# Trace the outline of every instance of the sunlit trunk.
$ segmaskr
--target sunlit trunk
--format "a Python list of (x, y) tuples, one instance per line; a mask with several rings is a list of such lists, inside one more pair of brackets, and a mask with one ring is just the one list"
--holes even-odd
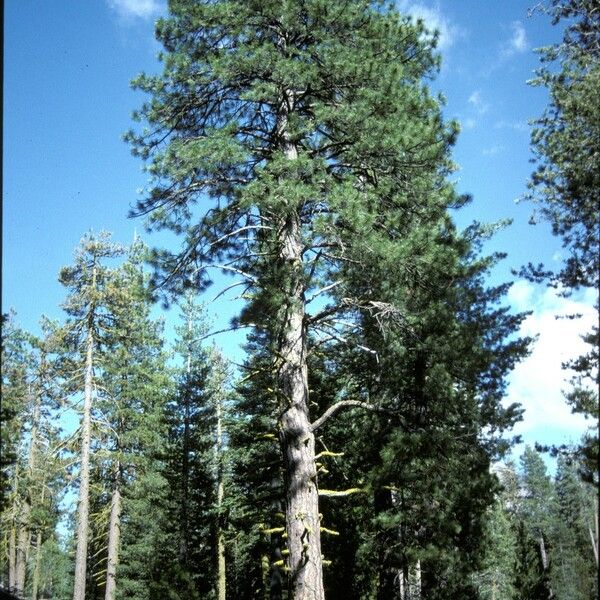
[[(81, 425), (81, 447), (80, 482), (78, 504), (78, 513), (77, 538), (75, 561), (74, 593), (73, 600), (85, 600), (86, 582), (87, 554), (88, 549), (90, 464), (91, 426), (91, 419), (93, 388), (93, 357), (94, 349), (93, 310), (89, 311), (86, 347), (84, 403)], [(95, 289), (95, 269), (93, 279), (93, 286)]]
[[(287, 214), (283, 214), (277, 230), (278, 257), (285, 283), (282, 319), (280, 323), (277, 368), (278, 385), (283, 410), (279, 421), (285, 471), (286, 522), (290, 594), (293, 600), (324, 600), (317, 476), (315, 461), (315, 440), (310, 426), (305, 315), (305, 303), (303, 274), (301, 229), (300, 218), (297, 210), (291, 207)], [(284, 153), (288, 160), (297, 160), (297, 149), (287, 136), (288, 115), (293, 102), (293, 93), (289, 91), (284, 94), (278, 117), (278, 133), (284, 144)]]
[(109, 521), (108, 555), (107, 566), (107, 576), (105, 592), (105, 600), (114, 600), (116, 593), (116, 573), (118, 562), (120, 538), (121, 516), (121, 507), (122, 503), (121, 492), (120, 465), (117, 463), (116, 467), (115, 480), (111, 504), (111, 509)]

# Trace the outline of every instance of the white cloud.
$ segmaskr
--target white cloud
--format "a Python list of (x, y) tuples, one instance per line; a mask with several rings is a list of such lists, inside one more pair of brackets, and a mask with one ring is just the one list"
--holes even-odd
[(489, 109), (489, 105), (484, 101), (481, 92), (478, 90), (474, 90), (471, 94), (468, 99), (468, 103), (471, 104), (480, 115), (485, 114)]
[(518, 121), (512, 122), (513, 121), (500, 120), (495, 123), (494, 126), (495, 129), (509, 129), (520, 132), (529, 132), (529, 126), (526, 122), (522, 121)]
[(482, 154), (485, 156), (493, 156), (499, 154), (505, 150), (505, 146), (501, 145), (495, 145), (493, 146), (482, 150)]
[(156, 16), (164, 10), (163, 2), (159, 0), (107, 0), (108, 6), (118, 14), (120, 18), (129, 19), (148, 19)]
[(526, 32), (524, 27), (520, 21), (514, 21), (510, 26), (512, 33), (511, 37), (504, 45), (502, 49), (502, 54), (506, 57), (525, 52), (529, 47)]
[(413, 2), (410, 0), (398, 0), (397, 5), (400, 12), (410, 15), (415, 19), (419, 19), (423, 20), (428, 30), (439, 30), (438, 49), (442, 50), (446, 50), (452, 46), (459, 38), (464, 36), (465, 33), (463, 29), (455, 24), (447, 17), (443, 13), (438, 2), (433, 7), (419, 2)]
[(468, 130), (475, 128), (477, 124), (477, 122), (472, 118), (467, 118), (462, 121), (462, 123), (463, 129)]
[[(523, 421), (515, 426), (514, 433), (522, 435), (526, 443), (560, 444), (577, 441), (592, 423), (579, 414), (573, 414), (563, 395), (569, 387), (570, 372), (562, 368), (562, 363), (590, 350), (580, 336), (589, 331), (598, 318), (594, 306), (593, 292), (578, 299), (560, 297), (558, 290), (547, 288), (542, 289), (526, 281), (521, 280), (515, 283), (507, 296), (516, 311), (532, 310), (532, 314), (525, 319), (521, 328), (521, 335), (539, 336), (533, 345), (531, 354), (514, 369), (510, 376), (506, 403), (519, 402), (525, 410)], [(580, 313), (582, 317), (578, 319), (557, 319), (555, 316)]]

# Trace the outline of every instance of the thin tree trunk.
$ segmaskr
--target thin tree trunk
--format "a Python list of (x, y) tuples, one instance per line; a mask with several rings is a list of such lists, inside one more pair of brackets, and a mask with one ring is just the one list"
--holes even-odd
[(10, 591), (14, 593), (16, 580), (16, 556), (17, 538), (18, 518), (19, 510), (18, 506), (19, 488), (19, 467), (18, 463), (15, 467), (14, 478), (14, 487), (11, 512), (11, 517), (8, 544), (8, 561), (9, 565), (8, 582)]
[[(94, 351), (93, 322), (93, 311), (89, 311), (86, 350), (85, 378), (84, 395), (84, 404), (81, 428), (81, 452), (80, 483), (78, 505), (78, 516), (77, 539), (75, 562), (75, 575), (73, 600), (85, 600), (86, 580), (89, 521), (90, 450), (91, 438), (91, 420), (93, 377), (93, 355)], [(94, 270), (93, 287), (95, 287), (95, 272)]]
[(41, 531), (38, 530), (36, 537), (36, 550), (35, 559), (32, 582), (32, 587), (31, 600), (38, 600), (38, 595), (40, 576), (41, 554), (42, 540), (42, 536)]
[[(387, 533), (383, 530), (380, 530), (377, 535), (378, 543), (378, 572), (377, 600), (389, 600), (395, 597), (396, 587), (396, 578), (398, 574), (395, 568), (390, 566), (389, 553), (390, 540)], [(378, 515), (390, 510), (393, 506), (392, 492), (388, 489), (377, 489), (374, 493), (373, 502), (375, 511)]]
[(591, 526), (588, 526), (589, 533), (593, 551), (596, 566), (598, 569), (599, 563), (599, 551), (598, 546), (599, 536), (598, 538), (599, 531), (599, 527), (598, 506), (597, 499), (594, 499), (594, 513), (595, 537), (594, 532)]
[(118, 563), (120, 538), (121, 516), (121, 503), (122, 505), (121, 492), (120, 465), (117, 461), (116, 467), (115, 480), (111, 504), (111, 509), (109, 521), (108, 555), (107, 568), (107, 576), (105, 592), (105, 600), (114, 600), (116, 592), (116, 571)]
[[(24, 595), (27, 566), (27, 562), (31, 538), (31, 525), (30, 521), (31, 513), (31, 502), (29, 494), (32, 490), (27, 490), (28, 496), (24, 499), (19, 512), (18, 521), (18, 534), (16, 550), (16, 560), (14, 584), (15, 593), (19, 596)], [(37, 393), (34, 398), (33, 405), (32, 423), (27, 464), (27, 471), (32, 481), (35, 475), (36, 459), (41, 402), (41, 394)], [(31, 402), (33, 395), (30, 384), (28, 395)]]
[(25, 584), (26, 572), (28, 549), (30, 537), (29, 524), (30, 520), (31, 506), (29, 499), (27, 497), (23, 502), (20, 512), (18, 522), (18, 534), (16, 550), (16, 563), (14, 589), (17, 596), (23, 596), (25, 588)]
[[(192, 365), (192, 350), (190, 341), (190, 346), (188, 349), (186, 373), (187, 379), (184, 401), (184, 423), (182, 457), (182, 476), (181, 499), (181, 536), (179, 553), (182, 564), (187, 566), (188, 562), (189, 544), (188, 540), (189, 532), (188, 522), (189, 484), (189, 463), (190, 441), (190, 392), (189, 388), (191, 379)], [(191, 315), (188, 319), (188, 331), (191, 333), (193, 325)]]
[(218, 591), (217, 596), (219, 600), (226, 600), (226, 567), (225, 546), (221, 512), (224, 496), (223, 466), (222, 427), (222, 414), (221, 399), (218, 391), (216, 401), (217, 430), (216, 449), (217, 480), (217, 537)]
[[(285, 293), (283, 321), (279, 332), (278, 383), (284, 409), (280, 418), (280, 433), (285, 467), (286, 529), (289, 554), (288, 558), (290, 595), (293, 600), (324, 600), (317, 478), (315, 459), (315, 442), (309, 419), (309, 406), (304, 288), (303, 277), (301, 227), (297, 208), (292, 206), (283, 217), (278, 230), (278, 252), (286, 286)], [(293, 92), (287, 91), (283, 96), (278, 117), (277, 132), (284, 145), (283, 150), (288, 160), (297, 160), (297, 149), (287, 136), (288, 115), (294, 103)]]
[(421, 562), (418, 558), (415, 567), (415, 592), (413, 596), (414, 600), (420, 600), (421, 596), (422, 583), (421, 582)]
[(13, 515), (13, 519), (11, 525), (9, 537), (9, 590), (13, 593), (15, 589), (16, 573), (16, 529), (17, 529), (15, 517)]
[(540, 534), (539, 540), (539, 544), (540, 554), (544, 576), (544, 578), (547, 582), (548, 596), (549, 600), (553, 599), (555, 597), (549, 580), (548, 568), (549, 566), (547, 554), (545, 546), (545, 542), (543, 534)]

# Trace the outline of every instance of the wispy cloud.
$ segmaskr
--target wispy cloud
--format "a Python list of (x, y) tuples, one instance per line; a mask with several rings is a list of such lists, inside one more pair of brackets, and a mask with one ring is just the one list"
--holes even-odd
[(510, 26), (512, 33), (511, 37), (505, 42), (502, 48), (501, 53), (504, 57), (508, 57), (525, 52), (529, 47), (529, 43), (527, 39), (526, 31), (523, 25), (520, 21), (513, 21)]
[(484, 114), (489, 110), (489, 104), (485, 102), (481, 93), (479, 90), (474, 90), (471, 94), (468, 99), (468, 103), (472, 105), (480, 116)]
[(498, 144), (482, 150), (482, 154), (485, 156), (493, 156), (501, 153), (506, 149), (505, 146)]
[(128, 20), (139, 19), (143, 20), (152, 18), (164, 11), (164, 3), (160, 0), (107, 0), (108, 5), (111, 10), (115, 11), (120, 18)]
[[(542, 289), (524, 280), (519, 280), (511, 288), (508, 295), (509, 301), (517, 311), (530, 310), (534, 312), (523, 321), (521, 329), (523, 335), (538, 337), (529, 356), (516, 366), (509, 379), (506, 403), (519, 402), (525, 410), (523, 421), (516, 426), (515, 433), (523, 435), (525, 441), (531, 444), (536, 441), (545, 444), (558, 444), (577, 441), (591, 424), (581, 415), (573, 414), (563, 395), (564, 391), (568, 390), (571, 373), (562, 368), (563, 363), (589, 350), (580, 336), (588, 331), (597, 320), (597, 314), (593, 307), (593, 293), (576, 299), (561, 297), (557, 290), (546, 288)], [(577, 313), (583, 315), (578, 319), (557, 319), (556, 316)]]
[(475, 128), (477, 124), (476, 120), (472, 118), (467, 118), (462, 121), (461, 122), (463, 129), (468, 130), (470, 130)]
[(494, 129), (509, 129), (514, 131), (523, 132), (529, 132), (529, 125), (524, 121), (511, 121), (501, 120), (494, 123)]
[(465, 35), (464, 29), (451, 21), (442, 11), (439, 4), (431, 5), (425, 4), (421, 2), (414, 2), (410, 0), (398, 0), (397, 5), (399, 10), (403, 13), (410, 15), (415, 19), (421, 19), (429, 30), (439, 30), (438, 47), (441, 50), (446, 50), (452, 46), (457, 40)]

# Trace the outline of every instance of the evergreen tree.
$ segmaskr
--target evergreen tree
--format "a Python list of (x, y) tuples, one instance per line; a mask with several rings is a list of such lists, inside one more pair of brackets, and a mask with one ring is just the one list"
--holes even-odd
[(551, 516), (555, 500), (553, 484), (546, 472), (546, 467), (539, 453), (527, 445), (520, 459), (521, 463), (521, 485), (523, 497), (520, 506), (520, 516), (523, 526), (521, 533), (521, 545), (536, 547), (538, 554), (538, 561), (531, 561), (539, 565), (537, 570), (538, 576), (535, 586), (539, 598), (551, 598), (555, 596), (551, 586), (551, 579), (553, 550), (551, 546), (552, 521)]
[(83, 392), (83, 405), (80, 428), (80, 452), (77, 542), (75, 565), (74, 600), (84, 600), (86, 587), (89, 526), (90, 465), (90, 452), (92, 445), (92, 423), (97, 375), (102, 356), (109, 347), (107, 333), (114, 324), (114, 307), (120, 301), (121, 289), (115, 286), (115, 271), (106, 266), (106, 260), (121, 255), (123, 250), (109, 240), (109, 234), (103, 232), (96, 236), (89, 234), (83, 238), (75, 253), (74, 265), (60, 270), (59, 281), (70, 291), (63, 307), (69, 317), (65, 332), (73, 351), (74, 368), (72, 390), (77, 393)]
[[(600, 168), (600, 129), (597, 116), (600, 111), (600, 100), (597, 92), (600, 87), (600, 19), (595, 0), (552, 0), (546, 11), (551, 15), (553, 24), (564, 23), (563, 41), (559, 44), (540, 49), (542, 65), (531, 84), (547, 87), (551, 100), (544, 113), (535, 123), (532, 133), (532, 145), (537, 167), (532, 176), (530, 198), (536, 202), (542, 217), (551, 224), (553, 233), (560, 238), (568, 255), (559, 271), (553, 272), (529, 265), (529, 275), (536, 279), (545, 279), (553, 286), (560, 286), (565, 294), (581, 288), (593, 288), (600, 294)], [(584, 339), (590, 346), (588, 353), (565, 362), (565, 366), (576, 371), (572, 380), (573, 388), (566, 397), (574, 411), (587, 415), (595, 421), (600, 417), (598, 401), (600, 332), (595, 324)], [(588, 459), (587, 478), (597, 480), (599, 454), (597, 432), (592, 432), (582, 447)], [(596, 309), (600, 311), (600, 297), (596, 295)]]
[[(290, 595), (297, 599), (324, 597), (315, 442), (315, 431), (343, 408), (368, 407), (364, 401), (339, 394), (321, 416), (311, 421), (307, 361), (314, 344), (349, 340), (353, 328), (361, 328), (366, 319), (402, 318), (402, 312), (381, 289), (359, 284), (356, 274), (382, 256), (406, 258), (403, 235), (416, 230), (407, 247), (434, 244), (434, 228), (418, 228), (427, 220), (443, 226), (445, 209), (461, 203), (444, 177), (453, 169), (447, 153), (458, 128), (442, 121), (438, 101), (430, 96), (422, 80), (435, 70), (431, 38), (423, 36), (423, 27), (399, 16), (394, 9), (363, 2), (244, 3), (231, 0), (212, 3), (171, 2), (171, 17), (158, 23), (157, 36), (165, 47), (163, 74), (156, 77), (140, 76), (135, 85), (153, 96), (137, 116), (151, 125), (147, 133), (129, 135), (135, 152), (147, 160), (155, 182), (150, 196), (139, 204), (137, 214), (150, 213), (149, 227), (169, 228), (186, 236), (181, 254), (156, 253), (156, 263), (163, 268), (171, 291), (208, 283), (207, 269), (219, 268), (239, 276), (251, 299), (239, 323), (258, 327), (266, 347), (278, 413), (277, 429), (284, 461), (287, 566)], [(482, 477), (487, 467), (485, 452), (473, 452), (473, 467)], [(405, 276), (419, 277), (419, 265), (398, 261)], [(326, 306), (311, 313), (308, 304), (320, 294)], [(193, 205), (208, 198), (215, 200), (198, 211)]]
[(23, 492), (19, 485), (22, 474), (22, 461), (19, 461), (23, 442), (24, 427), (27, 420), (28, 378), (29, 350), (26, 334), (15, 324), (15, 314), (13, 312), (2, 316), (2, 418), (2, 542), (3, 556), (2, 582), (11, 590), (17, 590), (17, 532), (21, 518), (21, 499)]
[(561, 454), (558, 459), (555, 484), (556, 502), (552, 518), (554, 531), (555, 565), (553, 570), (552, 585), (558, 598), (580, 599), (585, 600), (597, 597), (596, 576), (596, 565), (590, 542), (590, 531), (593, 531), (594, 491), (589, 484), (584, 484), (579, 477), (576, 464)]

